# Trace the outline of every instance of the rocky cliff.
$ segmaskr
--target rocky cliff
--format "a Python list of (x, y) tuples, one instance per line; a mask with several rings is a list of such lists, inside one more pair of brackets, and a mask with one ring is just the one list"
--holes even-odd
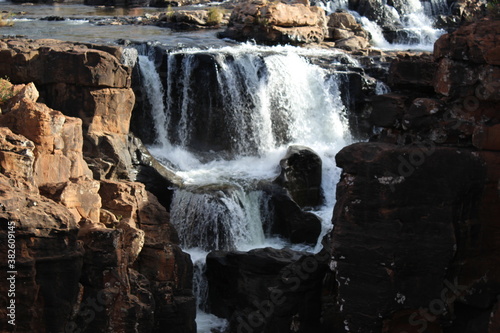
[(496, 332), (498, 328), (498, 289), (500, 276), (497, 268), (498, 234), (500, 217), (499, 130), (500, 116), (498, 112), (500, 72), (500, 20), (484, 20), (462, 27), (455, 32), (442, 37), (435, 43), (434, 58), (402, 55), (392, 63), (388, 80), (394, 92), (368, 100), (363, 114), (376, 130), (369, 142), (354, 144), (343, 149), (335, 159), (344, 172), (338, 185), (331, 246), (335, 280), (329, 288), (335, 302), (335, 313), (341, 317), (330, 321), (331, 328), (353, 332)]
[[(173, 332), (195, 332), (195, 302), (192, 292), (192, 264), (188, 255), (180, 250), (177, 232), (170, 224), (168, 211), (142, 183), (135, 182), (145, 171), (151, 184), (160, 181), (172, 184), (167, 171), (160, 168), (148, 157), (139, 140), (129, 134), (129, 124), (135, 96), (130, 87), (131, 69), (120, 61), (122, 52), (121, 48), (67, 43), (50, 40), (1, 40), (0, 45), (0, 76), (7, 76), (18, 85), (4, 87), (0, 119), (0, 188), (1, 252), (15, 250), (15, 263), (8, 262), (5, 255), (0, 263), (2, 271), (15, 271), (16, 332), (162, 332), (167, 329)], [(7, 319), (8, 289), (9, 285), (1, 283), (1, 315)], [(15, 248), (8, 247), (14, 236)]]

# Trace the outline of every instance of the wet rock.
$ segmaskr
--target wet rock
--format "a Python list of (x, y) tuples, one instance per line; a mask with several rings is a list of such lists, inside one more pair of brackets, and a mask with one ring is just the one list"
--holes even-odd
[(278, 250), (270, 248), (252, 250), (248, 252), (224, 252), (220, 251), (212, 252), (207, 256), (207, 276), (209, 283), (209, 301), (211, 311), (217, 315), (229, 319), (231, 326), (230, 331), (249, 332), (288, 332), (292, 329), (296, 332), (310, 332), (319, 330), (320, 322), (320, 306), (321, 288), (319, 283), (324, 277), (330, 257), (326, 252), (315, 255), (287, 250)]
[(280, 161), (281, 173), (275, 181), (278, 184), (286, 188), (295, 202), (302, 208), (307, 207), (314, 207), (319, 206), (322, 202), (322, 192), (321, 188), (322, 170), (322, 162), (320, 158), (314, 151), (309, 148), (301, 146), (290, 146), (284, 158)]
[(315, 214), (302, 210), (296, 202), (292, 198), (287, 190), (278, 185), (270, 183), (261, 183), (260, 188), (269, 197), (267, 211), (272, 212), (270, 219), (273, 223), (270, 227), (271, 234), (276, 234), (288, 239), (293, 243), (302, 243), (315, 244), (321, 231), (321, 221)]
[(276, 3), (267, 3), (264, 1), (257, 0), (253, 1), (246, 1), (236, 5), (232, 13), (226, 30), (219, 36), (223, 38), (229, 38), (241, 41), (254, 39), (256, 42), (266, 44), (281, 44), (286, 43), (299, 44), (323, 41), (327, 33), (326, 24), (326, 17), (323, 9), (298, 3), (289, 4), (280, 2)]
[(147, 190), (156, 196), (161, 204), (165, 207), (170, 208), (174, 189), (179, 188), (182, 182), (181, 180), (174, 172), (158, 162), (149, 152), (140, 139), (132, 134), (129, 134), (129, 151), (132, 159), (132, 163), (135, 173), (135, 178), (132, 180), (145, 184)]

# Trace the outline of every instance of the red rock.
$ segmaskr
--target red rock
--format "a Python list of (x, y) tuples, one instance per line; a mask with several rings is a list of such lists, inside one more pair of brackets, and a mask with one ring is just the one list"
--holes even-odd
[(86, 163), (83, 159), (82, 148), (83, 142), (82, 137), (81, 120), (64, 116), (61, 112), (50, 109), (45, 104), (37, 103), (33, 99), (38, 98), (34, 85), (30, 84), (23, 88), (8, 104), (4, 114), (0, 118), (0, 125), (9, 127), (14, 132), (25, 136), (36, 144), (34, 168), (34, 181), (39, 186), (52, 183), (66, 182), (71, 178), (91, 175)]
[(16, 135), (9, 129), (4, 127), (0, 127), (0, 172), (16, 183), (14, 187), (23, 188), (36, 192), (33, 171), (33, 166), (35, 158), (34, 153), (35, 145), (31, 141), (20, 135)]
[(436, 59), (440, 59), (444, 57), (456, 60), (466, 60), (478, 64), (500, 65), (499, 49), (500, 47), (500, 20), (483, 20), (462, 27), (453, 33), (444, 35), (437, 40), (434, 47), (434, 55)]
[(40, 190), (43, 195), (52, 199), (68, 208), (70, 212), (74, 215), (75, 220), (87, 219), (95, 222), (99, 222), (100, 218), (101, 199), (98, 193), (100, 182), (84, 177), (73, 178), (69, 181), (64, 183), (50, 184), (43, 186)]

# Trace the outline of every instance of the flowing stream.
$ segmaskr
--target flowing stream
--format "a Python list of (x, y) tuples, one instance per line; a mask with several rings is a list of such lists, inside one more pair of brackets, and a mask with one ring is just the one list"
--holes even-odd
[[(344, 115), (345, 109), (342, 103), (335, 74), (313, 64), (308, 60), (308, 56), (328, 56), (335, 60), (336, 51), (310, 51), (292, 47), (260, 47), (249, 44), (208, 50), (187, 49), (166, 54), (167, 71), (162, 79), (149, 56), (139, 55), (139, 65), (152, 109), (157, 143), (148, 148), (161, 161), (175, 168), (184, 181), (184, 187), (175, 191), (171, 208), (171, 220), (179, 232), (183, 248), (192, 256), (195, 267), (195, 287), (200, 311), (198, 315), (199, 332), (208, 332), (210, 325), (222, 325), (221, 321), (205, 313), (206, 282), (203, 277), (205, 255), (212, 250), (248, 250), (259, 247), (294, 247), (286, 241), (266, 232), (270, 214), (265, 210), (267, 197), (255, 186), (260, 180), (273, 180), (279, 173), (279, 162), (290, 145), (297, 144), (312, 148), (323, 160), (323, 191), (326, 198), (324, 207), (314, 212), (323, 220), (323, 235), (331, 229), (331, 218), (335, 196), (335, 184), (340, 172), (335, 166), (334, 155), (350, 141)], [(319, 251), (321, 244), (315, 246), (295, 245), (296, 248)], [(205, 78), (205, 84), (201, 84), (199, 75)], [(200, 125), (199, 117), (204, 118)]]

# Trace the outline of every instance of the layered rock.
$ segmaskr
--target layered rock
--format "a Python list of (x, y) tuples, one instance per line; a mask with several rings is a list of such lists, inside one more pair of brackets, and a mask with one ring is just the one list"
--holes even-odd
[[(157, 163), (151, 162), (152, 158), (140, 158), (146, 154), (136, 154), (141, 143), (129, 144), (139, 140), (129, 138), (130, 120), (136, 96), (131, 88), (131, 66), (122, 64), (121, 60), (130, 65), (135, 63), (121, 47), (65, 42), (47, 39), (39, 40), (7, 39), (0, 41), (0, 75), (9, 77), (13, 83), (23, 83), (34, 82), (40, 93), (40, 98), (51, 108), (61, 111), (64, 115), (81, 119), (69, 118), (82, 123), (84, 157), (92, 173), (91, 178), (102, 179), (123, 179), (133, 181), (138, 179), (149, 184), (169, 184), (163, 188), (172, 186), (176, 181), (170, 178), (171, 174), (166, 171)], [(50, 161), (65, 159), (57, 154), (44, 162), (40, 172), (45, 172), (61, 164)], [(153, 188), (156, 194), (162, 197), (163, 204), (168, 207), (171, 195)], [(78, 152), (71, 151), (71, 143), (65, 143), (69, 148), (63, 153), (70, 157)], [(71, 172), (79, 172), (89, 176), (88, 172), (76, 169)], [(59, 172), (50, 172), (47, 174), (59, 177)], [(31, 100), (36, 103), (36, 98)], [(65, 160), (61, 163), (69, 163)]]
[(271, 3), (264, 0), (254, 0), (238, 3), (233, 10), (226, 30), (220, 34), (220, 37), (243, 41), (250, 40), (254, 40), (259, 43), (268, 44), (283, 44), (288, 43), (295, 44), (299, 44), (315, 42), (322, 42), (325, 38), (327, 32), (326, 25), (326, 17), (323, 9), (308, 4), (298, 3), (282, 3), (284, 2)]
[[(144, 184), (92, 179), (97, 167), (92, 174), (84, 158), (92, 154), (84, 148), (84, 130), (88, 137), (103, 135), (123, 141), (124, 152), (129, 153), (129, 120), (132, 101), (120, 98), (113, 88), (92, 88), (88, 90), (95, 101), (82, 107), (84, 121), (63, 114), (39, 102), (39, 94), (34, 84), (14, 86), (15, 96), (5, 102), (0, 117), (0, 203), (4, 222), (2, 246), (8, 246), (9, 226), (16, 231), (16, 261), (16, 283), (23, 286), (16, 295), (18, 316), (16, 327), (19, 332), (56, 332), (80, 330), (84, 332), (99, 331), (128, 332), (159, 332), (167, 329), (180, 332), (195, 332), (195, 302), (192, 293), (192, 265), (187, 254), (180, 249), (176, 232), (170, 224), (168, 212), (151, 193), (147, 192)], [(144, 170), (155, 169), (137, 142), (130, 151), (134, 152), (136, 164)], [(2, 283), (2, 302), (8, 302), (7, 291)], [(107, 147), (109, 156), (120, 152)], [(103, 76), (111, 75), (104, 64)], [(133, 166), (130, 160), (125, 167), (131, 170)], [(100, 81), (99, 70), (95, 70), (96, 79)], [(1, 265), (7, 272), (7, 263), (3, 261)], [(71, 89), (79, 91), (76, 83)], [(38, 62), (43, 56), (35, 56)], [(126, 110), (122, 115), (118, 110)]]

